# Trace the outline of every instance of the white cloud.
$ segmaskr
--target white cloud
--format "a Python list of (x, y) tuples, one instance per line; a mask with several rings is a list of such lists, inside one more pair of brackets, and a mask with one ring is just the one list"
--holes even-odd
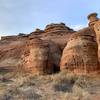
[(88, 25), (83, 25), (79, 24), (81, 25), (72, 25), (72, 28), (77, 31), (78, 30), (79, 30), (87, 26)]

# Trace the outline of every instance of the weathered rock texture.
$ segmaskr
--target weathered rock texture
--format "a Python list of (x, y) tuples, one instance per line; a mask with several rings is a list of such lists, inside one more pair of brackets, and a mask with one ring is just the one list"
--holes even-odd
[(23, 72), (26, 71), (24, 72), (29, 72), (34, 74), (38, 74), (53, 73), (55, 71), (59, 70), (59, 65), (61, 56), (61, 52), (58, 46), (54, 43), (50, 41), (45, 41), (38, 38), (22, 38), (21, 40), (17, 38), (13, 40), (11, 38), (13, 37), (10, 37), (8, 41), (8, 37), (7, 39), (3, 39), (0, 43), (1, 44), (0, 47), (0, 70), (6, 70), (13, 71), (11, 70), (18, 71), (23, 70)]
[(51, 42), (49, 43), (48, 41), (44, 41), (40, 39), (36, 38), (32, 39), (31, 39), (27, 41), (26, 46), (24, 49), (23, 53), (22, 58), (23, 69), (25, 69), (25, 71), (30, 72), (34, 74), (40, 74), (53, 73), (59, 69), (59, 65), (61, 56), (61, 53), (57, 45)]
[(0, 41), (0, 70), (10, 70), (8, 71), (12, 70), (16, 70), (17, 66), (18, 66), (22, 63), (21, 58), (21, 56), (25, 46), (25, 42), (22, 38), (22, 40), (8, 40), (10, 41), (6, 40)]
[[(60, 66), (61, 50), (60, 50), (61, 48), (59, 47), (60, 41), (58, 41), (59, 39), (63, 41), (61, 45), (62, 46), (64, 46), (66, 42), (66, 38), (64, 41), (64, 34), (68, 36), (70, 36), (66, 33), (71, 32), (73, 32), (73, 30), (67, 27), (63, 24), (49, 24), (51, 25), (47, 26), (45, 30), (36, 29), (36, 31), (32, 32), (33, 33), (27, 35), (21, 34), (20, 34), (17, 36), (10, 36), (2, 37), (0, 43), (0, 69), (3, 70), (21, 70), (34, 73), (35, 74), (49, 73), (53, 73), (54, 71), (58, 71), (60, 67), (58, 66)], [(57, 41), (59, 42), (57, 42), (56, 42), (57, 36), (59, 33), (60, 35)], [(63, 38), (60, 39), (61, 34), (63, 34)]]
[(98, 52), (99, 62), (100, 60), (100, 19), (98, 18), (97, 17), (97, 13), (90, 13), (92, 14), (88, 15), (89, 23), (89, 27), (95, 32), (96, 36), (96, 40), (98, 44)]
[(44, 28), (44, 32), (43, 30), (36, 29), (36, 31), (31, 33), (30, 36), (31, 37), (37, 37), (37, 36), (43, 40), (49, 40), (55, 43), (59, 46), (62, 51), (63, 51), (63, 50), (67, 43), (68, 39), (75, 31), (68, 27), (63, 23), (57, 24), (52, 24), (54, 23), (47, 25), (45, 29)]
[(81, 73), (85, 72), (89, 72), (93, 71), (98, 70), (98, 61), (97, 48), (97, 44), (95, 40), (93, 35), (90, 33), (92, 33), (90, 29), (91, 28), (88, 28), (81, 30), (73, 34), (70, 38), (66, 47), (64, 48), (63, 53), (61, 60), (61, 66), (60, 64), (61, 70), (66, 70), (64, 69), (74, 72), (80, 72), (78, 73), (82, 72)]
[(37, 29), (29, 34), (18, 33), (20, 34), (16, 36), (11, 36), (1, 37), (0, 44), (0, 70), (13, 70), (29, 72), (33, 74), (42, 74), (53, 73), (60, 70), (60, 69), (63, 70), (65, 69), (73, 71), (83, 72), (88, 71), (86, 72), (97, 70), (98, 68), (98, 62), (97, 47), (96, 40), (93, 28), (89, 26), (91, 28), (86, 28), (77, 32), (68, 27), (63, 23), (59, 23), (61, 24), (48, 24), (44, 30)]
[(25, 71), (32, 72), (34, 74), (41, 74), (46, 73), (46, 69), (51, 70), (49, 67), (52, 67), (52, 65), (49, 61), (48, 63), (49, 58), (48, 60), (49, 49), (48, 44), (44, 42), (39, 39), (36, 38), (36, 39), (29, 40), (25, 48), (24, 53), (22, 56), (23, 62), (23, 67), (27, 70)]

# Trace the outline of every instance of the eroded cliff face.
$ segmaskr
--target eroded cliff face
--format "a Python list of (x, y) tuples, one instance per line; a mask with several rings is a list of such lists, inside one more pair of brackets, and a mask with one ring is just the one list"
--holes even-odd
[(99, 70), (98, 63), (98, 58), (97, 51), (98, 51), (97, 47), (98, 47), (92, 32), (90, 29), (91, 28), (86, 28), (84, 29), (79, 31), (73, 34), (70, 38), (66, 46), (63, 51), (63, 54), (61, 60), (61, 70), (66, 70), (77, 73), (86, 73), (94, 71)]
[(34, 74), (46, 74), (55, 73), (53, 72), (59, 70), (59, 65), (61, 56), (61, 52), (57, 45), (56, 44), (49, 41), (45, 41), (38, 38), (33, 39), (29, 40), (28, 39), (27, 44), (25, 48), (24, 53), (22, 56), (23, 62), (23, 66), (25, 70)]
[(22, 63), (21, 56), (23, 52), (25, 45), (26, 40), (22, 40), (24, 39), (20, 40), (1, 40), (0, 43), (0, 70), (16, 70), (17, 66), (18, 66)]
[(20, 38), (16, 36), (12, 37), (7, 37), (3, 38), (0, 42), (0, 70), (9, 71), (26, 72), (34, 74), (50, 74), (56, 72), (60, 70), (60, 66), (61, 51), (58, 45), (55, 43), (49, 40), (43, 40), (38, 37), (28, 35), (26, 38), (26, 36), (24, 37), (21, 36)]
[(89, 24), (88, 22), (88, 24), (92, 31), (93, 30), (94, 31), (96, 36), (95, 35), (96, 39), (98, 46), (98, 53), (99, 63), (100, 61), (100, 20), (97, 15), (99, 14), (96, 13), (92, 13), (88, 15)]
[(43, 40), (49, 40), (55, 43), (59, 46), (62, 51), (63, 51), (63, 50), (67, 43), (68, 39), (75, 31), (72, 29), (68, 27), (63, 23), (57, 24), (52, 24), (54, 23), (47, 25), (45, 29), (43, 30), (41, 30), (37, 29), (34, 33), (33, 31), (30, 35), (30, 37), (37, 37), (37, 36)]
[(23, 34), (16, 36), (11, 36), (3, 37), (0, 42), (0, 70), (20, 71), (27, 72), (34, 74), (49, 74), (54, 73), (61, 70), (68, 70), (74, 72), (82, 72), (82, 73), (95, 71), (99, 69), (98, 64), (97, 45), (95, 37), (95, 34), (91, 28), (89, 28), (89, 27), (76, 32), (70, 28), (65, 25), (64, 23), (60, 23), (60, 24), (48, 24), (44, 30), (37, 29), (29, 34), (25, 35)]

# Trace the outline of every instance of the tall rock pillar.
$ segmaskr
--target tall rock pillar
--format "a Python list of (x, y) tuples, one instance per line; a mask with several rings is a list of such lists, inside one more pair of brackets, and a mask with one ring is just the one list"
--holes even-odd
[(92, 13), (88, 15), (89, 25), (90, 28), (94, 31), (95, 31), (96, 35), (96, 40), (98, 44), (99, 47), (100, 39), (100, 19), (98, 18), (97, 17), (97, 13)]
[(97, 13), (92, 13), (88, 15), (89, 25), (89, 26), (96, 34), (96, 39), (98, 46), (98, 56), (100, 61), (100, 19), (98, 18), (97, 17)]

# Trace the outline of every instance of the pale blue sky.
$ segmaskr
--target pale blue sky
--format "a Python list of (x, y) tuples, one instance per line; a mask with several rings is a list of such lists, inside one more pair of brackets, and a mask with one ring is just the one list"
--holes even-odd
[(26, 33), (30, 33), (30, 32), (35, 30), (35, 28), (37, 28), (44, 29), (44, 28), (47, 24), (54, 23), (58, 23), (63, 22), (67, 25), (73, 28), (78, 29), (76, 28), (81, 28), (87, 25), (87, 15), (92, 12), (97, 12), (99, 15), (100, 17), (100, 0), (0, 0), (0, 35), (8, 35), (17, 34), (21, 32)]

